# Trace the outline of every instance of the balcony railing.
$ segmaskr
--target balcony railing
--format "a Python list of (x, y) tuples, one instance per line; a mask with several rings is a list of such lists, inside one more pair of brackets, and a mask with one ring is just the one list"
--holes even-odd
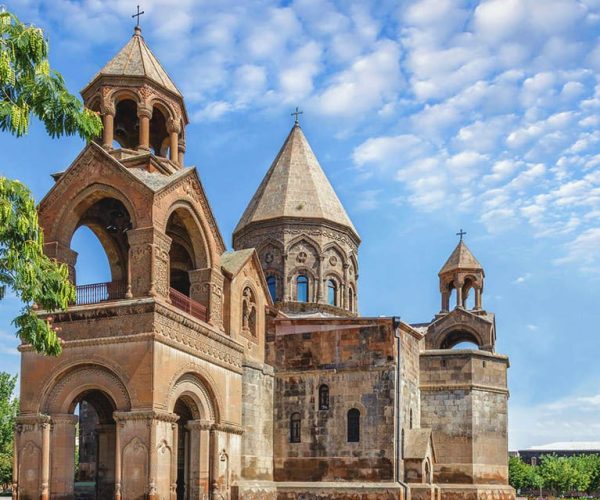
[(126, 285), (121, 281), (115, 281), (111, 282), (81, 285), (76, 287), (76, 300), (75, 305), (82, 305), (93, 304), (125, 298), (126, 290)]
[(180, 292), (170, 287), (170, 298), (172, 305), (201, 320), (207, 322), (207, 310), (205, 306)]

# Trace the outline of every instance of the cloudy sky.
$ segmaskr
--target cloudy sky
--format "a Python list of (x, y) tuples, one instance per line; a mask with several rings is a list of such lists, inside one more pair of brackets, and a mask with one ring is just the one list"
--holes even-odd
[[(510, 355), (510, 447), (515, 449), (557, 441), (600, 440), (600, 193), (600, 0), (448, 0), (356, 2), (348, 0), (249, 1), (145, 0), (142, 22), (144, 37), (185, 96), (190, 117), (186, 161), (197, 166), (226, 240), (293, 123), (289, 113), (299, 104), (303, 129), (362, 237), (359, 300), (363, 315), (395, 314), (410, 322), (428, 321), (439, 309), (437, 272), (458, 241), (454, 233), (464, 227), (468, 244), (486, 269), (484, 307), (497, 313), (498, 351)], [(63, 0), (16, 0), (7, 5), (25, 21), (41, 25), (50, 37), (52, 62), (74, 92), (82, 88), (96, 72), (131, 36), (135, 1)], [(67, 167), (83, 145), (78, 139), (50, 140), (36, 124), (27, 138), (16, 140), (0, 135), (0, 173), (26, 181), (39, 201), (52, 184), (49, 174)], [(106, 279), (107, 267), (88, 233), (76, 233), (73, 245), (80, 253), (78, 277), (87, 283)], [(0, 367), (17, 373), (19, 364), (10, 320), (18, 304), (10, 297), (0, 304)]]

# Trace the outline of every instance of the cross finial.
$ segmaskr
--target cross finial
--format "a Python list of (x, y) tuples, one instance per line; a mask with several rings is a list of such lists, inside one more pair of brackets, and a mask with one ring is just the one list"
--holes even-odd
[(455, 234), (460, 237), (460, 241), (462, 242), (463, 240), (463, 236), (467, 234), (462, 228), (461, 228), (458, 233)]
[(298, 106), (296, 106), (295, 110), (296, 111), (291, 113), (292, 116), (295, 116), (295, 124), (298, 124), (299, 122), (299, 115), (304, 113), (302, 112), (304, 111), (300, 111)]
[(140, 26), (140, 16), (144, 14), (145, 13), (144, 11), (140, 11), (140, 7), (141, 6), (137, 5), (137, 13), (131, 16), (133, 18), (137, 18), (137, 20), (136, 27), (139, 28)]

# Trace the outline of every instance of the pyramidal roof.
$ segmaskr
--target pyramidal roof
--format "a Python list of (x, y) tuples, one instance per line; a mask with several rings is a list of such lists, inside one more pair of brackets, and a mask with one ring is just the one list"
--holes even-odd
[(145, 77), (151, 80), (177, 95), (181, 97), (181, 94), (156, 57), (149, 48), (141, 35), (141, 29), (136, 27), (133, 36), (125, 46), (94, 76), (86, 88), (95, 80), (100, 76), (122, 76)]
[(281, 217), (323, 219), (342, 225), (350, 229), (358, 236), (357, 232), (319, 163), (300, 126), (296, 122), (286, 140), (245, 211), (235, 230), (237, 232), (253, 222), (264, 221)]
[(484, 269), (471, 252), (463, 240), (461, 240), (448, 259), (438, 274), (443, 274), (447, 272), (459, 269), (482, 270)]

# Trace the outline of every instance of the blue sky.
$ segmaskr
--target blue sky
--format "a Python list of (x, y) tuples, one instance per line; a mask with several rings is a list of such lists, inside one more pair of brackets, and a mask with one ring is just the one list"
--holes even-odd
[[(291, 110), (299, 104), (303, 129), (361, 235), (359, 300), (363, 315), (399, 315), (408, 322), (428, 321), (439, 310), (438, 271), (456, 244), (458, 228), (467, 230), (467, 243), (486, 269), (484, 307), (497, 313), (498, 351), (510, 355), (510, 448), (519, 448), (556, 441), (600, 440), (600, 304), (600, 78), (600, 0), (382, 1), (378, 2), (309, 0), (284, 2), (262, 1), (146, 0), (142, 22), (145, 39), (184, 94), (190, 117), (186, 162), (197, 166), (226, 242), (230, 242), (232, 230), (292, 125)], [(42, 26), (50, 37), (52, 62), (76, 93), (131, 36), (135, 1), (48, 1), (20, 0), (6, 5), (24, 20)], [(49, 174), (67, 167), (83, 145), (79, 139), (50, 140), (36, 123), (28, 136), (19, 140), (0, 135), (0, 173), (27, 182), (38, 201), (53, 184)], [(0, 369), (17, 372), (20, 364), (10, 321), (18, 305), (12, 297), (0, 302)], [(97, 245), (84, 231), (75, 235), (73, 247), (81, 253), (77, 274), (82, 282), (105, 280), (107, 264), (98, 256)]]

